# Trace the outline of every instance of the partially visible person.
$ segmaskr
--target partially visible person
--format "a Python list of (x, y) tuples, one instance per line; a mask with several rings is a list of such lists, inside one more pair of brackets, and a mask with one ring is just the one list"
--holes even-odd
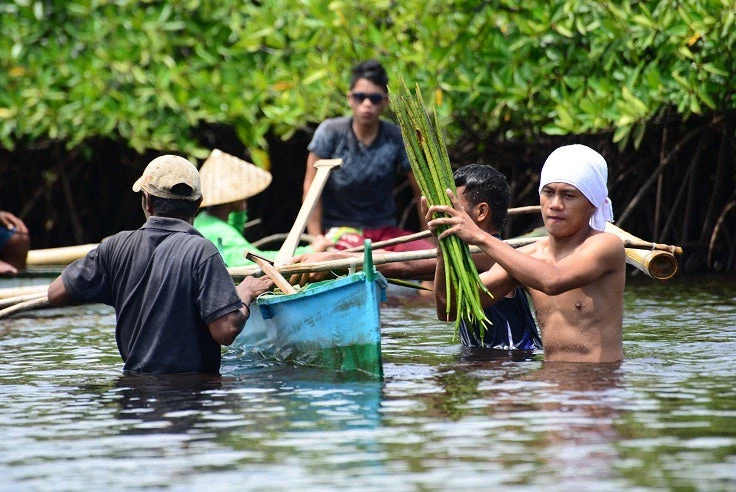
[[(466, 322), (461, 322), (459, 333), (462, 344), (467, 347), (480, 347), (508, 351), (531, 351), (542, 348), (542, 342), (532, 315), (526, 293), (521, 287), (516, 287), (496, 303), (485, 307), (484, 311), (491, 324), (481, 329), (480, 325), (467, 326)], [(480, 229), (496, 238), (501, 239), (500, 233), (506, 221), (510, 196), (510, 188), (504, 175), (493, 167), (488, 165), (470, 164), (457, 169), (453, 175), (457, 190), (458, 202)], [(487, 265), (482, 271), (487, 270), (491, 265)], [(483, 260), (477, 260), (482, 265)]]
[[(412, 233), (397, 227), (395, 202), (393, 193), (397, 176), (406, 175), (416, 199), (420, 223), (424, 226), (419, 207), (420, 190), (412, 173), (399, 126), (380, 118), (388, 104), (388, 76), (383, 66), (377, 60), (367, 60), (353, 68), (347, 99), (353, 115), (328, 119), (319, 125), (310, 143), (303, 189), (305, 197), (316, 173), (314, 163), (320, 159), (342, 158), (342, 166), (332, 171), (307, 226), (307, 232), (312, 235), (323, 234), (336, 244), (337, 249), (344, 249), (362, 244), (364, 237), (376, 242)], [(392, 251), (405, 251), (431, 248), (435, 245), (429, 240), (419, 240), (385, 249)]]
[[(421, 198), (429, 228), (441, 239), (454, 234), (469, 245), (476, 245), (497, 263), (481, 275), (481, 280), (495, 298), (480, 293), (485, 306), (498, 302), (516, 287), (524, 286), (530, 294), (542, 334), (545, 360), (572, 362), (611, 362), (623, 359), (622, 340), (623, 294), (625, 283), (625, 252), (622, 240), (615, 235), (604, 232), (605, 223), (613, 219), (612, 207), (607, 190), (607, 163), (601, 155), (585, 145), (571, 145), (558, 148), (548, 157), (542, 169), (539, 189), (542, 219), (549, 235), (530, 245), (516, 250), (480, 228), (468, 214), (460, 200), (448, 189), (453, 206), (427, 206), (426, 199)], [(445, 278), (442, 263), (438, 262), (435, 278), (435, 296), (438, 319), (446, 320)], [(448, 227), (438, 234), (440, 226)]]
[[(222, 255), (227, 267), (250, 265), (254, 263), (244, 257), (244, 253), (248, 250), (268, 259), (274, 259), (279, 251), (259, 250), (242, 235), (247, 219), (247, 199), (258, 194), (269, 186), (272, 178), (270, 173), (250, 163), (215, 148), (200, 168), (203, 200), (200, 206), (202, 209), (194, 219), (194, 227), (205, 237), (214, 243)], [(317, 236), (311, 245), (298, 247), (295, 254), (300, 254), (325, 250), (331, 243), (322, 236)]]
[[(497, 303), (489, 306), (485, 310), (493, 325), (486, 327), (482, 337), (479, 326), (467, 326), (464, 322), (460, 326), (460, 342), (467, 347), (480, 347), (502, 350), (531, 351), (542, 347), (541, 340), (528, 303), (526, 292), (520, 288), (515, 288)], [(510, 193), (510, 188), (504, 175), (490, 165), (468, 164), (458, 168), (453, 174), (459, 203), (481, 230), (496, 237), (500, 237), (500, 232), (506, 222)], [(375, 266), (385, 277), (405, 279), (420, 279), (433, 278), (436, 267), (437, 259), (429, 259), (387, 263)], [(307, 255), (298, 258), (294, 261), (311, 262), (333, 260), (362, 256), (362, 253), (335, 252)], [(492, 261), (487, 254), (479, 254), (474, 256), (479, 271), (484, 271), (492, 267)], [(322, 280), (324, 275), (305, 275), (292, 277), (292, 282), (297, 283)]]
[(0, 275), (15, 275), (26, 268), (27, 253), (30, 247), (30, 242), (29, 231), (24, 222), (9, 211), (0, 210)]
[(47, 290), (50, 304), (61, 305), (85, 302), (99, 302), (114, 306), (116, 314), (116, 340), (126, 373), (196, 373), (219, 374), (221, 362), (221, 346), (231, 344), (243, 328), (250, 313), (249, 305), (254, 298), (271, 287), (273, 283), (266, 277), (248, 277), (236, 287), (214, 245), (193, 229), (192, 222), (201, 200), (200, 181), (197, 169), (186, 159), (173, 155), (163, 155), (150, 162), (139, 179), (133, 185), (133, 191), (141, 193), (142, 207), (147, 220), (140, 229), (118, 233), (105, 240), (83, 258), (69, 265)]

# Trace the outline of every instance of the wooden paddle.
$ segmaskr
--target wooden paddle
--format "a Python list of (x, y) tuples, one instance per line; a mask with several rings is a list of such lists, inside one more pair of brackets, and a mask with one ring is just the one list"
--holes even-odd
[(297, 291), (276, 269), (269, 260), (250, 251), (246, 251), (244, 255), (246, 259), (250, 260), (257, 264), (282, 292), (286, 294), (295, 294)]
[(300, 237), (304, 231), (310, 216), (320, 196), (332, 168), (341, 166), (343, 159), (320, 159), (315, 162), (314, 166), (317, 170), (314, 178), (305, 197), (296, 219), (287, 237), (283, 243), (274, 261), (274, 265), (278, 267), (285, 264), (293, 256), (299, 241)]

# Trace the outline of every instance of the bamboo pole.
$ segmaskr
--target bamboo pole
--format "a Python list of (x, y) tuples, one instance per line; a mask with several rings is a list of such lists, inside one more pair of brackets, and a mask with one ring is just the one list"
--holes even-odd
[[(651, 243), (651, 249), (635, 248), (626, 248), (626, 259), (627, 263), (635, 267), (656, 280), (666, 280), (672, 278), (678, 271), (678, 262), (673, 253), (682, 254), (682, 248), (675, 246), (669, 246), (669, 249), (663, 250), (657, 250), (654, 246), (668, 246)], [(644, 241), (608, 222), (604, 231), (618, 235), (625, 243), (644, 243), (642, 246), (646, 244)]]
[[(324, 272), (333, 270), (341, 271), (363, 265), (363, 258), (357, 256), (352, 258), (308, 263), (298, 263), (283, 265), (275, 269), (284, 276), (303, 273)], [(432, 249), (413, 251), (376, 254), (373, 255), (373, 263), (376, 265), (394, 262), (398, 262), (418, 260), (432, 258), (436, 258), (436, 249)], [(250, 265), (248, 266), (234, 267), (228, 268), (230, 275), (236, 280), (242, 280), (243, 277), (254, 275), (264, 275), (262, 269), (256, 265)]]
[(13, 297), (9, 297), (4, 299), (0, 299), (0, 309), (3, 309), (26, 301), (46, 296), (46, 291), (39, 293), (27, 294)]
[(17, 313), (49, 306), (49, 302), (48, 298), (45, 294), (44, 296), (31, 299), (0, 310), (0, 320), (4, 319)]
[(21, 296), (30, 294), (34, 294), (39, 295), (46, 292), (49, 286), (47, 283), (46, 285), (39, 285), (27, 286), (4, 288), (0, 289), (0, 299), (3, 299)]
[(507, 215), (516, 215), (528, 213), (536, 213), (541, 211), (540, 205), (533, 205), (529, 206), (525, 206), (508, 208)]
[[(431, 238), (431, 231), (427, 230), (424, 230), (419, 232), (382, 241), (375, 242), (371, 245), (375, 249), (377, 249), (398, 244), (402, 244), (416, 240)], [(541, 208), (539, 205), (533, 205), (531, 206), (526, 206), (509, 208), (507, 212), (508, 215), (516, 215), (528, 213), (535, 213), (540, 212)], [(363, 251), (363, 245), (361, 245), (343, 250), (347, 252), (359, 252)]]
[[(283, 275), (287, 276), (295, 274), (323, 272), (330, 271), (343, 271), (363, 265), (362, 257), (355, 256), (350, 258), (317, 262), (290, 264), (275, 268)], [(436, 258), (436, 248), (422, 250), (399, 252), (389, 252), (377, 254), (373, 253), (373, 263), (377, 265), (395, 262), (402, 262)], [(227, 269), (235, 280), (240, 280), (247, 276), (264, 274), (261, 268), (255, 265), (232, 267)], [(504, 240), (504, 242), (515, 248), (523, 247), (539, 240), (543, 237), (531, 237), (527, 238), (515, 238)], [(481, 249), (476, 246), (470, 246), (470, 254), (481, 253)]]
[(72, 262), (85, 256), (90, 251), (96, 248), (100, 244), (96, 243), (85, 244), (73, 246), (55, 248), (30, 250), (27, 255), (27, 266), (46, 266), (67, 265)]
[[(413, 241), (428, 238), (432, 236), (431, 231), (427, 230), (419, 232), (373, 243), (372, 248), (377, 249), (398, 244), (402, 244)], [(362, 252), (365, 246), (361, 245), (343, 250), (346, 252)]]
[[(640, 239), (620, 229), (617, 229), (628, 236), (627, 237), (617, 234), (624, 242), (625, 247), (629, 249), (633, 248), (644, 249), (659, 250), (668, 252), (679, 255), (682, 255), (682, 248), (678, 246), (664, 244), (654, 243)], [(429, 238), (432, 234), (429, 230), (374, 243), (374, 248), (378, 248), (397, 244), (401, 244), (419, 239)], [(522, 240), (533, 239), (537, 239), (534, 237), (529, 238), (517, 238), (505, 241), (515, 246), (516, 248), (535, 241), (529, 241), (524, 244)], [(362, 246), (355, 247), (346, 249), (345, 252), (359, 252), (363, 250)]]
[[(626, 248), (627, 262), (652, 278), (658, 280), (666, 280), (674, 276), (678, 270), (678, 263), (673, 253), (682, 254), (682, 248), (678, 246), (664, 245), (644, 241), (613, 225), (608, 223), (605, 231), (613, 233), (621, 238)], [(318, 262), (288, 264), (274, 269), (283, 276), (306, 273), (334, 271), (343, 271), (363, 265), (363, 258), (357, 256), (351, 258)], [(16, 297), (13, 305), (2, 310), (0, 314), (15, 306), (31, 306), (15, 310), (0, 318), (6, 317), (19, 312), (45, 306), (43, 303), (35, 304), (31, 302), (46, 299), (47, 285), (0, 289), (0, 299)], [(390, 252), (372, 255), (374, 265), (436, 258), (436, 248), (423, 250), (400, 252)], [(264, 274), (263, 270), (257, 265), (227, 268), (234, 281), (240, 281), (247, 276)], [(538, 237), (514, 238), (503, 241), (515, 248), (522, 247), (540, 240), (543, 236)], [(481, 251), (477, 246), (470, 246), (470, 253), (475, 254)]]

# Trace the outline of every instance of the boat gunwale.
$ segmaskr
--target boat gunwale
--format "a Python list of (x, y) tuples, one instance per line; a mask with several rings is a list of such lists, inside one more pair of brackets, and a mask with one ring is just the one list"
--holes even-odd
[(387, 285), (387, 281), (380, 272), (375, 272), (375, 277), (371, 280), (364, 271), (360, 271), (333, 279), (322, 281), (309, 285), (293, 294), (278, 294), (268, 293), (257, 297), (255, 301), (256, 305), (267, 305), (290, 301), (308, 297), (333, 290), (357, 282), (375, 282), (379, 288), (385, 289)]

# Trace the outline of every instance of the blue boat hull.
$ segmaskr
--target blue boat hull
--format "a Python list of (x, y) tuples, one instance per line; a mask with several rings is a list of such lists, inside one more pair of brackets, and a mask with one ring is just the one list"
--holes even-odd
[(251, 314), (242, 333), (236, 339), (233, 346), (247, 353), (257, 353), (266, 358), (348, 372), (361, 372), (380, 378), (382, 374), (380, 323), (380, 302), (385, 299), (386, 279), (374, 270), (370, 276), (361, 271), (337, 279), (312, 284), (293, 295), (265, 295), (258, 298), (251, 306)]

